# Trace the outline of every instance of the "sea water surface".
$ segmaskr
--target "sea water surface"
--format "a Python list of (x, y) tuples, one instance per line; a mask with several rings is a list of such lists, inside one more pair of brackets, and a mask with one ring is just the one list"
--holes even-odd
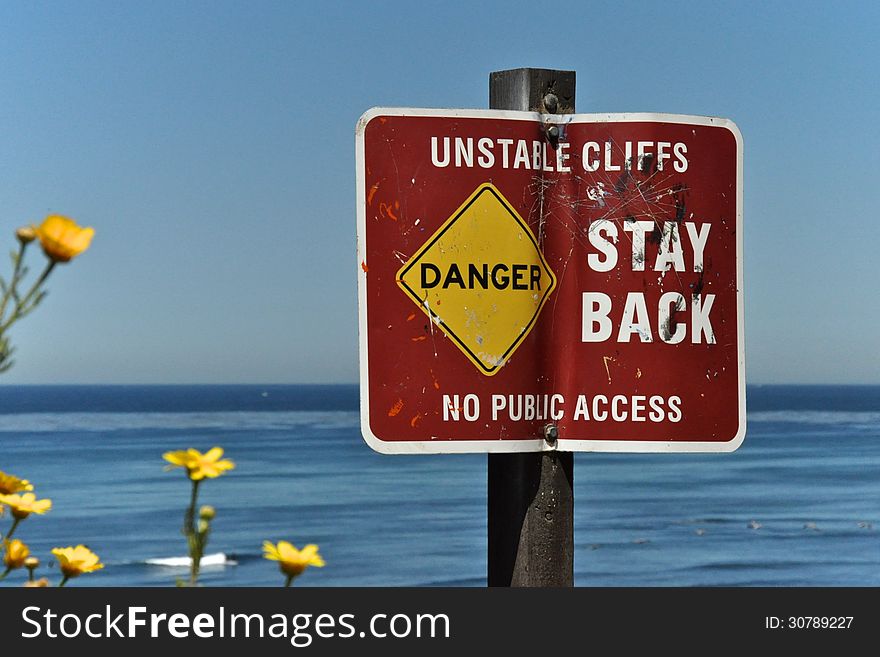
[[(262, 540), (317, 543), (328, 565), (306, 571), (297, 586), (484, 586), (486, 569), (486, 455), (382, 456), (371, 451), (360, 437), (357, 386), (271, 386), (0, 386), (0, 469), (33, 481), (38, 496), (54, 500), (50, 513), (23, 521), (17, 533), (45, 563), (39, 572), (48, 576), (51, 547), (85, 543), (101, 556), (107, 568), (75, 580), (78, 586), (170, 586), (185, 570), (150, 564), (150, 560), (185, 556), (186, 548), (180, 530), (190, 486), (181, 470), (165, 471), (162, 453), (170, 450), (221, 445), (236, 464), (235, 470), (202, 486), (201, 501), (218, 509), (207, 552), (227, 554), (229, 564), (204, 569), (205, 585), (272, 586), (283, 583), (277, 565), (261, 558)], [(880, 386), (749, 386), (748, 434), (735, 454), (705, 455), (576, 454), (575, 460), (575, 579), (580, 586), (832, 586), (880, 586)], [(2, 585), (20, 585), (23, 575), (16, 571)], [(8, 513), (0, 523), (7, 530)]]

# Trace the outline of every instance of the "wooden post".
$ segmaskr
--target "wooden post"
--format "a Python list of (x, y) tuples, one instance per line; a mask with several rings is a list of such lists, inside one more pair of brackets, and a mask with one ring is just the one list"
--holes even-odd
[[(488, 586), (520, 586), (543, 587), (573, 585), (573, 455), (570, 451), (514, 454), (488, 454)], [(524, 68), (490, 73), (489, 85), (490, 108), (555, 113), (573, 113), (575, 108), (575, 72)]]

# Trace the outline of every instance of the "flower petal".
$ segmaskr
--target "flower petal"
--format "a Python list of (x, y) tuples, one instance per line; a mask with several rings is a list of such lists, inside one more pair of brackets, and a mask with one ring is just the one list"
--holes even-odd
[(264, 540), (263, 545), (264, 554), (264, 558), (270, 560), (279, 561), (280, 556), (276, 547), (273, 543), (267, 540)]
[(202, 460), (209, 461), (216, 461), (222, 457), (224, 450), (220, 447), (215, 446), (205, 453)]
[(52, 506), (52, 500), (47, 498), (47, 499), (40, 500), (33, 503), (32, 507), (32, 512), (39, 514), (43, 514), (50, 510)]
[(189, 456), (187, 452), (182, 450), (180, 451), (174, 451), (163, 454), (163, 458), (174, 466), (185, 466), (189, 461)]

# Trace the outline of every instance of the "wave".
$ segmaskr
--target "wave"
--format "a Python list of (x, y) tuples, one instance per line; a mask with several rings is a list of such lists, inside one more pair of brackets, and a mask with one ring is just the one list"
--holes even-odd
[(143, 413), (35, 413), (12, 414), (0, 416), (0, 433), (108, 432), (122, 430), (203, 430), (220, 429), (232, 431), (239, 430), (280, 430), (319, 427), (326, 429), (356, 429), (360, 423), (357, 411), (231, 411), (227, 412)]
[(769, 423), (790, 423), (820, 425), (852, 425), (870, 427), (880, 426), (880, 412), (874, 411), (841, 411), (819, 410), (775, 410), (773, 411), (760, 411), (748, 413), (747, 418), (749, 422)]
[[(146, 559), (143, 563), (148, 565), (175, 568), (189, 569), (192, 563), (192, 558), (188, 556), (180, 556), (176, 557), (156, 558)], [(215, 554), (204, 555), (200, 561), (200, 568), (221, 567), (238, 565), (238, 562), (231, 556), (221, 553), (213, 553)]]

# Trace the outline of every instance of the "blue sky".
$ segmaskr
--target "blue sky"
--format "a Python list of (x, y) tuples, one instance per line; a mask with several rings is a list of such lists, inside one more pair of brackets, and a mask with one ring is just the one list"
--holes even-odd
[(370, 106), (486, 107), (488, 72), (523, 66), (572, 69), (578, 74), (577, 110), (584, 112), (655, 111), (726, 116), (737, 122), (745, 139), (745, 265), (748, 382), (880, 383), (880, 309), (872, 225), (880, 160), (878, 3), (741, 2), (439, 3), (241, 2), (7, 2), (0, 5), (0, 232), (11, 248), (13, 228), (57, 211), (97, 228), (93, 247), (52, 276), (47, 302), (12, 330), (18, 361), (2, 383), (354, 382), (357, 378), (354, 135), (355, 120)]

